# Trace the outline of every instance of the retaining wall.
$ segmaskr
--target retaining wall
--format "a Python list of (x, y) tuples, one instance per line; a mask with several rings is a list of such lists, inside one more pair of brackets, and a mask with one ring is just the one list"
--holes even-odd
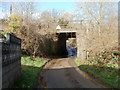
[(3, 65), (1, 65), (2, 69), (2, 77), (0, 77), (2, 81), (2, 88), (7, 88), (13, 85), (15, 81), (19, 78), (21, 70), (21, 39), (18, 38), (13, 35), (9, 34), (8, 35), (7, 33), (6, 38), (1, 37), (0, 40), (0, 51), (1, 55), (0, 57), (2, 58), (0, 58), (2, 62), (1, 64)]

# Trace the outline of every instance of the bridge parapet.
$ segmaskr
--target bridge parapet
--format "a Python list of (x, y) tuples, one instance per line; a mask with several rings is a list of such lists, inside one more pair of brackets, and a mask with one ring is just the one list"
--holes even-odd
[(55, 33), (58, 35), (64, 34), (65, 35), (67, 39), (70, 38), (76, 38), (76, 36), (77, 30), (59, 30)]

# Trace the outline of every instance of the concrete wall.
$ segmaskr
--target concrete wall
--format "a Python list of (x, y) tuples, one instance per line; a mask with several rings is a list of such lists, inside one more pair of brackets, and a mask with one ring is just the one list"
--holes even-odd
[(77, 58), (80, 58), (81, 61), (84, 61), (86, 58), (86, 51), (85, 53), (86, 49), (85, 36), (85, 32), (84, 31), (82, 32), (79, 31), (81, 30), (77, 31), (76, 36), (77, 50)]
[(1, 45), (0, 49), (2, 53), (1, 57), (3, 58), (1, 58), (2, 64), (2, 77), (1, 76), (0, 78), (2, 78), (2, 84), (2, 88), (7, 88), (11, 86), (11, 84), (12, 86), (14, 82), (19, 78), (21, 70), (21, 60), (20, 62), (21, 58), (21, 40), (13, 35), (9, 34), (8, 35), (7, 33), (6, 38), (7, 39), (1, 40), (0, 45)]

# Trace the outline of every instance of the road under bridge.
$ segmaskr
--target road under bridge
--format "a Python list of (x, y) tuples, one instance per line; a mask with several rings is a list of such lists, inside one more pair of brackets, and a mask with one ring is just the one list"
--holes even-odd
[(56, 33), (57, 37), (58, 35), (58, 40), (57, 44), (58, 48), (58, 54), (61, 56), (66, 56), (68, 53), (67, 49), (66, 46), (67, 48), (66, 44), (66, 40), (68, 40), (68, 38), (76, 38), (76, 32), (78, 31), (65, 30), (58, 30)]

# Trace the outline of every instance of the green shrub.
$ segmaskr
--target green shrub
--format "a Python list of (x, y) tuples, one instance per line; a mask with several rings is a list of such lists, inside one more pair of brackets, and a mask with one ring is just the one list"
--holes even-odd
[(28, 89), (32, 88), (31, 89), (36, 87), (38, 81), (39, 75), (41, 68), (46, 62), (45, 60), (40, 59), (32, 58), (28, 56), (22, 56), (21, 61), (21, 74), (20, 78), (15, 84), (13, 87), (14, 88), (30, 88)]
[(9, 16), (9, 20), (10, 20), (9, 24), (9, 28), (6, 30), (4, 30), (3, 34), (6, 35), (4, 34), (11, 33), (15, 33), (20, 30), (20, 26), (22, 25), (22, 18), (17, 14), (13, 14)]

